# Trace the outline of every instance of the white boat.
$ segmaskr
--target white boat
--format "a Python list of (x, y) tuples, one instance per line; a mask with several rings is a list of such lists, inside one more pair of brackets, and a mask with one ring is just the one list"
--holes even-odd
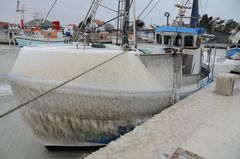
[(212, 81), (210, 71), (201, 66), (201, 46), (199, 41), (202, 37), (203, 33), (201, 29), (188, 29), (180, 27), (164, 27), (157, 29), (156, 40), (156, 47), (159, 51), (146, 54), (141, 50), (111, 45), (105, 45), (105, 48), (94, 48), (95, 45), (89, 45), (76, 43), (72, 44), (56, 45), (47, 45), (27, 47), (22, 48), (12, 70), (9, 74), (9, 81), (16, 97), (19, 103), (23, 103), (36, 97), (50, 90), (55, 87), (62, 86), (52, 91), (30, 103), (22, 110), (23, 117), (33, 130), (34, 134), (47, 146), (93, 146), (106, 144), (122, 135), (166, 108), (178, 100), (193, 92), (198, 90)]
[(43, 44), (63, 44), (64, 42), (64, 38), (62, 32), (55, 31), (51, 31), (45, 30), (47, 31), (39, 31), (33, 32), (30, 34), (25, 34), (17, 36), (15, 36), (15, 38), (19, 46), (27, 46), (31, 45), (31, 46)]

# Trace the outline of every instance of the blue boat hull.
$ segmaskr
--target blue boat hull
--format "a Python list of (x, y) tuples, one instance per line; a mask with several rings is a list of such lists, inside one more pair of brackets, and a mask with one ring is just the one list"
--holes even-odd
[(237, 60), (240, 60), (240, 48), (235, 48), (227, 50), (226, 55), (226, 57)]

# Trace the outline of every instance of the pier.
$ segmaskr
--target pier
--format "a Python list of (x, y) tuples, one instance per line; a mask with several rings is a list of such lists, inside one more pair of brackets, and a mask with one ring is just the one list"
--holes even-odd
[(87, 159), (96, 159), (119, 158), (130, 159), (134, 158), (163, 159), (167, 159), (167, 157), (173, 158), (177, 156), (186, 156), (199, 159), (206, 158), (210, 159), (214, 158), (221, 159), (234, 159), (239, 158), (240, 136), (240, 126), (239, 122), (240, 118), (239, 114), (240, 112), (240, 82), (236, 81), (232, 96), (224, 96), (214, 93), (215, 83), (214, 83), (182, 100), (166, 110), (156, 115), (145, 123), (135, 128), (134, 130), (96, 152), (88, 156)]

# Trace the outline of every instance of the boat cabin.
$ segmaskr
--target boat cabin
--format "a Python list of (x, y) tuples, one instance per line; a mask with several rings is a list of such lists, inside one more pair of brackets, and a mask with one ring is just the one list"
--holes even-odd
[(160, 27), (156, 29), (155, 40), (156, 38), (155, 42), (158, 46), (159, 45), (163, 46), (167, 48), (173, 48), (171, 47), (178, 48), (187, 48), (191, 49), (197, 48), (199, 47), (201, 42), (200, 37), (204, 32), (204, 29), (202, 28), (191, 28), (179, 27), (171, 26), (167, 26), (165, 27)]
[[(172, 26), (166, 26), (164, 27), (160, 27), (156, 29), (155, 36), (155, 44), (159, 46), (160, 46), (160, 52), (163, 53), (172, 53), (176, 51), (183, 54), (183, 59), (182, 63), (183, 67), (183, 75), (189, 75), (193, 76), (196, 75), (196, 81), (201, 71), (201, 51), (202, 53), (201, 45), (201, 41), (204, 30), (203, 28), (191, 28)], [(187, 81), (189, 80), (184, 80)]]

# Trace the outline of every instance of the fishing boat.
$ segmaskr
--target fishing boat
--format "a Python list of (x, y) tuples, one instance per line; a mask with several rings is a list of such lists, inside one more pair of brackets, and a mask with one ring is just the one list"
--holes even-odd
[(15, 38), (19, 46), (27, 46), (31, 45), (31, 46), (43, 44), (63, 44), (64, 42), (64, 37), (62, 32), (60, 29), (60, 23), (57, 21), (53, 21), (52, 24), (52, 28), (47, 29), (47, 30), (42, 29), (41, 30), (39, 26), (32, 27), (27, 30), (24, 30), (24, 34), (23, 35), (15, 36)]
[[(15, 38), (19, 46), (23, 47), (24, 46), (32, 46), (42, 44), (54, 44), (59, 43), (57, 44), (62, 44), (64, 43), (64, 39), (60, 24), (60, 22), (58, 21), (53, 21), (51, 22), (47, 21), (47, 18), (49, 14), (46, 15), (45, 19), (41, 19), (37, 16), (39, 16), (39, 13), (35, 13), (34, 20), (31, 21), (27, 23), (27, 27), (25, 26), (26, 24), (24, 24), (24, 14), (26, 10), (25, 11), (24, 6), (20, 6), (20, 1), (17, 1), (17, 13), (18, 11), (21, 15), (21, 21), (20, 25), (22, 30), (22, 34), (17, 36), (15, 36)], [(44, 26), (42, 25), (46, 22), (48, 22), (50, 26)], [(54, 6), (56, 2), (55, 2), (53, 6)], [(30, 24), (30, 28), (29, 26)]]
[[(230, 37), (229, 40), (231, 44), (227, 47), (226, 56), (227, 57), (231, 59), (238, 60), (240, 60), (240, 31), (238, 31), (234, 31)], [(238, 25), (236, 29), (237, 30), (238, 26), (239, 27)]]
[(232, 33), (228, 40), (229, 40), (229, 44), (230, 43), (227, 48), (226, 53), (226, 57), (232, 59), (236, 60), (240, 60), (240, 32), (238, 28), (239, 28), (239, 24), (232, 32)]
[[(23, 118), (30, 126), (37, 137), (44, 143), (46, 147), (57, 146), (99, 146), (104, 145), (114, 140), (168, 107), (185, 96), (203, 87), (212, 81), (211, 70), (206, 67), (201, 67), (201, 39), (203, 35), (203, 30), (199, 28), (169, 27), (156, 28), (156, 41), (155, 46), (159, 51), (144, 51), (125, 44), (121, 46), (117, 46), (109, 44), (99, 46), (93, 43), (89, 43), (88, 37), (86, 33), (84, 37), (84, 43), (78, 43), (59, 45), (54, 45), (26, 47), (22, 48), (18, 57), (9, 75), (9, 81), (13, 91), (19, 103), (24, 103), (34, 98), (35, 100), (29, 103), (26, 107), (22, 109)], [(119, 4), (124, 7), (125, 12), (129, 11), (130, 0), (124, 1), (120, 0)], [(123, 14), (126, 22), (128, 14)], [(98, 3), (93, 1), (94, 6)], [(121, 40), (127, 42), (127, 39)]]
[(229, 59), (240, 60), (240, 43), (235, 43), (237, 44), (232, 44), (229, 46), (228, 47), (226, 53), (226, 57), (231, 58)]

